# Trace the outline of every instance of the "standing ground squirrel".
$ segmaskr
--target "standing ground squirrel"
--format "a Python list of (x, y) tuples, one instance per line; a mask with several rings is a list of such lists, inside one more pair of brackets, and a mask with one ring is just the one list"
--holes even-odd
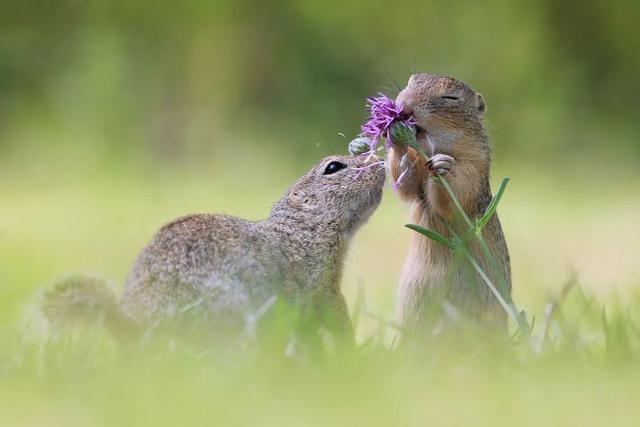
[(268, 219), (254, 222), (223, 215), (197, 214), (177, 219), (161, 228), (139, 255), (128, 277), (120, 303), (94, 281), (71, 280), (61, 283), (45, 297), (44, 311), (48, 318), (62, 318), (69, 310), (84, 311), (101, 308), (108, 327), (127, 325), (134, 329), (174, 316), (184, 307), (199, 301), (202, 309), (197, 312), (203, 314), (215, 329), (242, 330), (248, 318), (276, 296), (316, 314), (319, 322), (338, 337), (353, 341), (353, 334), (346, 304), (340, 289), (342, 267), (349, 242), (357, 229), (367, 220), (380, 203), (385, 176), (383, 166), (354, 156), (332, 156), (324, 159), (295, 183), (273, 207)]
[[(410, 212), (411, 220), (416, 224), (430, 228), (448, 237), (452, 236), (446, 224), (463, 227), (456, 219), (455, 207), (445, 188), (431, 177), (436, 173), (444, 175), (460, 201), (463, 208), (472, 221), (482, 215), (492, 198), (489, 181), (490, 165), (490, 141), (482, 123), (486, 105), (482, 96), (467, 85), (450, 77), (427, 74), (411, 75), (406, 87), (397, 96), (396, 102), (403, 107), (403, 113), (414, 117), (418, 142), (431, 157), (427, 163), (411, 148), (392, 144), (389, 156), (390, 175), (395, 182), (405, 172), (398, 185), (398, 194), (411, 203)], [(495, 298), (475, 273), (465, 268), (451, 250), (417, 233), (413, 233), (412, 241), (402, 276), (398, 298), (398, 315), (405, 326), (415, 328), (427, 317), (438, 314), (428, 312), (446, 301), (467, 315), (477, 319), (495, 319), (506, 324), (506, 315)], [(511, 287), (510, 261), (507, 247), (498, 217), (494, 215), (483, 231), (483, 235), (497, 263), (498, 270), (504, 277), (510, 293)], [(471, 245), (474, 256), (486, 272), (491, 272), (487, 261), (476, 246)], [(489, 273), (495, 284), (496, 276)]]

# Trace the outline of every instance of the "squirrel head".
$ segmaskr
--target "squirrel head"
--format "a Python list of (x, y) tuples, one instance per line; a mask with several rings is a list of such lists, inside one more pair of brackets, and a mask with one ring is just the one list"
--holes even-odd
[(483, 97), (468, 85), (451, 77), (422, 73), (411, 75), (406, 87), (397, 95), (396, 102), (402, 105), (404, 114), (412, 115), (415, 121), (418, 141), (422, 142), (434, 152), (449, 154), (455, 154), (463, 147), (455, 147), (456, 143), (470, 139), (486, 142), (486, 133), (483, 126), (483, 118), (487, 107)]
[(368, 159), (363, 156), (329, 156), (322, 160), (296, 182), (274, 206), (269, 219), (284, 222), (292, 228), (314, 229), (329, 236), (338, 233), (338, 237), (349, 237), (360, 225), (364, 224), (380, 203), (385, 177), (385, 168), (383, 163), (374, 158)]

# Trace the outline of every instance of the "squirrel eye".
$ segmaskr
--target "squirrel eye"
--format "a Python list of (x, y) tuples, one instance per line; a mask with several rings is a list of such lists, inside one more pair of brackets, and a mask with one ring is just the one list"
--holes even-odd
[(341, 162), (337, 161), (331, 161), (326, 167), (323, 175), (327, 175), (335, 173), (347, 167), (347, 165)]
[(459, 98), (458, 96), (450, 95), (444, 95), (440, 97), (443, 99), (458, 100)]

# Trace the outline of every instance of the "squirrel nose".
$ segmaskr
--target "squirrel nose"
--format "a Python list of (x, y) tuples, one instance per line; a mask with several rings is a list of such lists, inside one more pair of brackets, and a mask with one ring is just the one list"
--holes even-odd
[(400, 105), (402, 106), (402, 110), (401, 114), (405, 116), (410, 116), (413, 112), (414, 111), (413, 104), (410, 99), (409, 100), (407, 96), (405, 96), (405, 91), (401, 91), (398, 95), (396, 99), (396, 104)]
[(371, 153), (365, 160), (365, 165), (370, 165), (375, 163), (379, 163), (381, 160), (381, 159), (378, 155)]

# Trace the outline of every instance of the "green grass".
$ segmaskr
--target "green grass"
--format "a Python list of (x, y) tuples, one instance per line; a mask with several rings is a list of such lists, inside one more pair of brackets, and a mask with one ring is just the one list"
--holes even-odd
[[(76, 272), (96, 273), (121, 285), (135, 255), (159, 226), (176, 216), (195, 211), (217, 211), (252, 218), (266, 215), (270, 205), (307, 166), (301, 164), (299, 170), (284, 170), (263, 180), (224, 169), (166, 173), (130, 170), (56, 169), (57, 175), (30, 173), (22, 180), (1, 180), (0, 243), (0, 426), (211, 425), (636, 425), (640, 412), (636, 401), (640, 391), (640, 298), (634, 290), (640, 280), (635, 249), (640, 237), (636, 224), (640, 202), (627, 196), (639, 187), (632, 174), (610, 181), (589, 179), (588, 187), (582, 175), (562, 177), (509, 167), (493, 172), (497, 178), (507, 173), (513, 178), (499, 208), (513, 259), (515, 300), (520, 308), (535, 316), (534, 345), (497, 342), (477, 335), (472, 326), (462, 326), (468, 337), (453, 345), (445, 340), (430, 340), (418, 348), (389, 350), (396, 330), (389, 325), (393, 318), (395, 289), (411, 230), (405, 229), (406, 209), (389, 190), (380, 209), (357, 236), (349, 256), (343, 287), (357, 327), (359, 346), (354, 352), (311, 357), (286, 357), (282, 348), (260, 353), (251, 347), (233, 355), (218, 347), (207, 351), (165, 341), (135, 351), (119, 349), (101, 328), (85, 327), (64, 340), (53, 340), (33, 319), (38, 292), (57, 278)], [(551, 318), (544, 311), (575, 273), (577, 283)], [(271, 160), (259, 157), (245, 159), (240, 170), (262, 171)]]
[(394, 333), (381, 324), (376, 334), (360, 343), (357, 350), (341, 353), (286, 356), (282, 346), (259, 351), (252, 345), (231, 351), (213, 346), (195, 349), (190, 343), (159, 336), (156, 342), (135, 348), (120, 348), (98, 327), (83, 327), (57, 340), (35, 327), (21, 331), (21, 340), (4, 347), (0, 393), (0, 425), (100, 426), (105, 425), (527, 425), (635, 425), (640, 412), (635, 404), (640, 386), (640, 299), (606, 309), (574, 287), (550, 319), (538, 325), (537, 344), (542, 344), (543, 323), (549, 324), (543, 346), (531, 347), (485, 337), (470, 325), (462, 325), (454, 344), (448, 337), (427, 340), (421, 346), (391, 350), (383, 342), (385, 333)]

